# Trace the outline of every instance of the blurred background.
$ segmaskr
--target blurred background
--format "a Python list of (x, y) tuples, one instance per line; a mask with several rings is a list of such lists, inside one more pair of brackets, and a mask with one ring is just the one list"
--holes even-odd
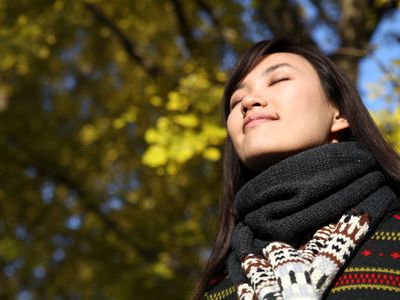
[(153, 0), (139, 1), (117, 0), (58, 1), (46, 0), (0, 0), (0, 299), (187, 299), (208, 256), (214, 232), (220, 192), (222, 147), (226, 134), (221, 120), (219, 104), (227, 74), (239, 55), (256, 41), (274, 37), (286, 37), (318, 46), (341, 66), (356, 85), (383, 132), (396, 148), (400, 149), (400, 1), (378, 0), (284, 0), (280, 1), (244, 0)]

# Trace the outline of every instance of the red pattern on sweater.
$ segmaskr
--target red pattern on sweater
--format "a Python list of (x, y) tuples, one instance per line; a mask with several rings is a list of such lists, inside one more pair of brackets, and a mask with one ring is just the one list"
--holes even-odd
[(400, 275), (393, 275), (381, 272), (353, 272), (349, 274), (344, 274), (340, 276), (336, 282), (335, 286), (341, 286), (359, 284), (376, 284), (380, 285), (389, 286), (400, 287)]

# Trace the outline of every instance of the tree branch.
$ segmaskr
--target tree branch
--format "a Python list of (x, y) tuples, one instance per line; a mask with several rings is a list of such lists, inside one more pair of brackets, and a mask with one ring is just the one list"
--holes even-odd
[(200, 9), (201, 10), (208, 15), (214, 27), (217, 28), (218, 36), (219, 40), (224, 44), (227, 44), (224, 34), (221, 32), (220, 27), (220, 23), (218, 19), (215, 15), (211, 7), (203, 0), (196, 0), (197, 4)]
[(323, 20), (327, 25), (334, 26), (337, 24), (337, 21), (333, 19), (328, 15), (326, 14), (325, 9), (324, 9), (320, 0), (311, 0), (312, 3), (318, 11), (318, 14), (319, 18)]
[(367, 49), (360, 49), (352, 47), (340, 47), (336, 50), (336, 54), (344, 55), (348, 57), (362, 58), (372, 52), (372, 50), (367, 47)]
[(280, 1), (257, 1), (258, 8), (256, 8), (259, 21), (267, 25), (273, 33), (276, 38), (287, 38), (300, 40), (304, 44), (315, 46), (315, 43), (311, 37), (308, 29), (305, 30), (306, 26), (306, 23), (301, 14), (301, 6), (300, 6), (292, 1), (284, 0)]
[(213, 24), (213, 25), (218, 26), (218, 22), (219, 23), (212, 10), (208, 4), (205, 1), (201, 0), (197, 0), (196, 2), (200, 9), (204, 11), (210, 18)]
[[(384, 14), (395, 7), (394, 0), (383, 6), (377, 6), (373, 0), (341, 0), (341, 8), (342, 14), (337, 29), (338, 34), (341, 38), (340, 45), (337, 52), (332, 57), (344, 70), (351, 80), (355, 83), (358, 75), (358, 68), (359, 60), (369, 53), (370, 53), (369, 44), (371, 38), (379, 22)], [(343, 49), (357, 49), (357, 55), (352, 51), (343, 51)]]
[[(378, 57), (374, 56), (374, 58), (378, 66), (388, 77), (388, 81), (392, 86), (394, 90), (399, 89), (400, 87), (400, 77), (382, 62)], [(400, 103), (400, 95), (396, 98), (398, 98), (396, 101)]]
[(180, 0), (170, 0), (174, 8), (175, 13), (180, 32), (184, 39), (187, 48), (193, 55), (196, 51), (197, 45), (197, 43), (194, 38), (192, 33), (192, 29), (188, 21), (184, 12), (183, 6)]
[(154, 77), (160, 74), (162, 70), (159, 66), (156, 66), (147, 59), (139, 54), (136, 46), (132, 40), (130, 40), (112, 20), (104, 14), (104, 13), (99, 7), (92, 3), (87, 3), (87, 2), (83, 4), (87, 10), (100, 22), (102, 23), (116, 36), (131, 59), (140, 65), (150, 76)]
[[(33, 150), (27, 144), (23, 144), (14, 138), (5, 137), (8, 141), (8, 145), (18, 151), (21, 155), (18, 161), (16, 158), (17, 163), (23, 166), (34, 166), (41, 175), (52, 179), (56, 182), (64, 185), (77, 193), (82, 201), (79, 202), (85, 210), (94, 214), (104, 223), (107, 229), (115, 233), (120, 240), (128, 246), (139, 252), (141, 256), (151, 262), (156, 260), (158, 253), (139, 244), (138, 242), (131, 239), (131, 235), (121, 230), (117, 223), (102, 212), (96, 204), (104, 200), (104, 194), (100, 193), (92, 194), (95, 192), (89, 192), (89, 189), (84, 187), (82, 181), (76, 180), (66, 174), (72, 174), (66, 170), (63, 170), (61, 166), (55, 163), (48, 158)], [(79, 178), (85, 178), (83, 176)]]

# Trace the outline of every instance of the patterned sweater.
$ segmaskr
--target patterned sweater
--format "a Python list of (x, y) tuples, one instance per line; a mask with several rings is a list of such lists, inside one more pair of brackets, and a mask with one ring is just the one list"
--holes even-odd
[[(363, 299), (396, 300), (400, 299), (400, 211), (388, 213), (377, 228), (363, 244), (359, 247), (357, 252), (342, 273), (339, 273), (327, 295), (323, 298), (330, 300), (338, 300), (349, 299), (354, 300)], [(210, 285), (208, 290), (204, 295), (203, 299), (208, 300), (236, 300), (237, 296), (235, 288), (233, 284), (228, 277), (221, 280), (214, 280)]]

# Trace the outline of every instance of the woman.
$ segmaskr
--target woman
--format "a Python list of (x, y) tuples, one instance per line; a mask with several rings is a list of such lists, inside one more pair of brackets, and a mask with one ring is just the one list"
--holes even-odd
[(226, 86), (223, 102), (228, 135), (224, 160), (224, 186), (218, 230), (212, 254), (193, 299), (400, 299), (400, 221), (398, 193), (400, 182), (400, 158), (381, 135), (357, 93), (343, 73), (331, 60), (316, 50), (297, 46), (285, 41), (260, 41), (243, 55), (234, 68)]

